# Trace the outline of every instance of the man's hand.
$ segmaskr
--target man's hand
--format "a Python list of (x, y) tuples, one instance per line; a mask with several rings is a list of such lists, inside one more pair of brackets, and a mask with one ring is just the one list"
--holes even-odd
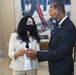
[(35, 59), (36, 57), (36, 51), (32, 49), (29, 49), (25, 51), (27, 57), (29, 57)]

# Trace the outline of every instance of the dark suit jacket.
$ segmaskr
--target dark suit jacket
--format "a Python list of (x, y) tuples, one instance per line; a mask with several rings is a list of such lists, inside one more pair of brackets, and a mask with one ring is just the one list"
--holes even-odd
[(72, 75), (73, 68), (73, 64), (72, 53), (73, 47), (75, 43), (75, 27), (72, 22), (71, 22), (69, 18), (66, 18), (62, 24), (61, 23), (61, 28), (59, 25), (59, 27), (55, 32), (50, 40), (49, 45), (49, 50), (46, 52), (38, 51), (37, 54), (37, 58), (39, 62), (46, 61), (48, 61), (49, 65), (49, 69), (50, 75)]

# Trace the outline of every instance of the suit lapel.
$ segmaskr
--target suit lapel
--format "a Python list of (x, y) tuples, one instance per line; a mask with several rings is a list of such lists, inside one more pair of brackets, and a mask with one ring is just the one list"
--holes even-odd
[(36, 42), (33, 38), (30, 42), (31, 42), (31, 48), (34, 49), (35, 47)]
[(62, 27), (62, 25), (59, 25), (56, 31), (55, 32), (55, 33), (61, 29)]
[(62, 23), (62, 24), (58, 26), (58, 27), (52, 36), (53, 36), (64, 26), (66, 21), (68, 18), (66, 18)]
[(52, 34), (52, 38), (62, 27), (63, 26), (58, 26), (58, 27), (54, 33)]

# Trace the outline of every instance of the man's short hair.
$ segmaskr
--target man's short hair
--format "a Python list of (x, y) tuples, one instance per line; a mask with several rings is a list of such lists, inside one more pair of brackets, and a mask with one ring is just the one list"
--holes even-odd
[(63, 4), (60, 2), (56, 2), (52, 4), (54, 4), (54, 9), (59, 10), (57, 11), (61, 11), (65, 13), (65, 9)]

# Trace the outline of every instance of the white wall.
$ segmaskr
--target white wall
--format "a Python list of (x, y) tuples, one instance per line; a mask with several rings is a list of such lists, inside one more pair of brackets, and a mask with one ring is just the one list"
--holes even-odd
[(70, 17), (71, 15), (71, 20), (72, 20), (75, 26), (76, 26), (76, 0), (71, 0), (71, 12)]
[(14, 22), (14, 2), (13, 1), (15, 0), (0, 0), (0, 23), (1, 21), (0, 26), (2, 31), (1, 32), (2, 34), (0, 36), (2, 36), (2, 40), (0, 41), (2, 41), (1, 45), (2, 43), (2, 48), (4, 53), (4, 57), (8, 57), (7, 52), (8, 54), (8, 46), (9, 38), (12, 31), (13, 33), (15, 25)]

